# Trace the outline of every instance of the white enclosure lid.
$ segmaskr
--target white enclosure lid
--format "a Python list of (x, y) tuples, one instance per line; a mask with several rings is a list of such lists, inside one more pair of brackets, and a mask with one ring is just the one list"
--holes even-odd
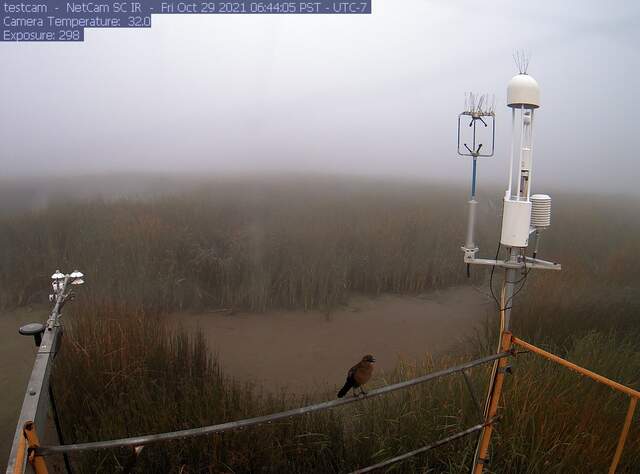
[(551, 201), (551, 197), (549, 195), (543, 194), (535, 194), (530, 197), (531, 201)]
[(519, 108), (524, 105), (524, 108), (538, 108), (540, 105), (540, 89), (536, 80), (528, 74), (518, 74), (509, 81), (507, 91), (507, 106), (515, 108)]

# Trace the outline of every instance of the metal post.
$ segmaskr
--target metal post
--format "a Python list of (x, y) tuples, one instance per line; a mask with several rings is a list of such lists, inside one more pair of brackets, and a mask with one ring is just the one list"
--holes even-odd
[[(493, 385), (493, 389), (490, 395), (490, 400), (486, 417), (486, 424), (483, 429), (480, 437), (478, 455), (473, 469), (474, 474), (482, 474), (484, 468), (484, 464), (488, 462), (488, 456), (489, 446), (493, 429), (493, 423), (491, 422), (496, 416), (498, 409), (498, 405), (500, 398), (506, 370), (508, 363), (506, 359), (501, 359), (498, 363), (498, 367), (495, 376), (495, 382)], [(509, 352), (511, 348), (511, 333), (506, 331), (502, 333), (501, 344), (501, 348)]]
[[(496, 417), (498, 409), (505, 377), (508, 366), (508, 361), (504, 359), (498, 361), (497, 368), (494, 372), (489, 387), (489, 393), (487, 409), (485, 415), (485, 425), (480, 436), (478, 443), (477, 455), (474, 461), (473, 474), (482, 474), (484, 470), (484, 466), (489, 460), (488, 456), (490, 443), (493, 430), (493, 424), (488, 422)], [(512, 346), (511, 321), (511, 310), (515, 284), (517, 276), (517, 268), (506, 268), (500, 302), (500, 307), (501, 319), (503, 323), (503, 329), (500, 336), (501, 340), (499, 352), (509, 352)], [(517, 263), (517, 251), (512, 248), (507, 248), (507, 258), (509, 263)]]
[[(478, 249), (475, 244), (475, 227), (477, 206), (476, 193), (477, 163), (477, 156), (473, 155), (473, 161), (472, 178), (471, 197), (468, 203), (468, 219), (466, 240), (463, 249), (465, 253), (465, 258), (475, 258), (475, 254), (477, 253)], [(467, 276), (470, 277), (470, 264), (467, 262)], [(474, 136), (474, 144), (475, 142), (475, 134)]]
[[(59, 346), (62, 333), (62, 327), (59, 322), (60, 312), (65, 300), (65, 291), (70, 277), (66, 277), (57, 286), (55, 304), (50, 316), (47, 321), (41, 343), (38, 349), (19, 417), (18, 423), (13, 442), (6, 472), (12, 473), (16, 470), (24, 469), (23, 444), (21, 438), (28, 434), (32, 435), (31, 440), (43, 438), (50, 404), (48, 386), (54, 358)], [(36, 460), (40, 469), (38, 472), (43, 472), (44, 461), (41, 456), (37, 456)], [(30, 432), (24, 427), (30, 426)]]
[(618, 465), (624, 448), (629, 431), (633, 418), (637, 402), (637, 398), (630, 398), (630, 401), (627, 413), (623, 427), (612, 463), (609, 470), (609, 474), (615, 474)]
[(24, 426), (24, 430), (23, 432), (28, 442), (28, 460), (36, 474), (48, 474), (48, 470), (43, 457), (36, 451), (40, 444), (36, 429), (33, 422), (27, 422)]
[[(503, 285), (503, 298), (501, 312), (503, 312), (504, 318), (504, 331), (511, 331), (511, 309), (513, 305), (513, 299), (515, 283), (517, 281), (518, 275), (517, 268), (507, 268), (505, 271), (505, 279)], [(508, 259), (508, 263), (513, 264), (518, 264), (517, 251), (512, 248), (508, 248), (507, 251)]]
[(468, 202), (469, 206), (468, 219), (467, 233), (465, 245), (465, 248), (469, 250), (475, 250), (476, 248), (474, 240), (474, 234), (476, 215), (476, 210), (478, 202), (475, 199), (475, 197), (471, 197), (473, 198)]

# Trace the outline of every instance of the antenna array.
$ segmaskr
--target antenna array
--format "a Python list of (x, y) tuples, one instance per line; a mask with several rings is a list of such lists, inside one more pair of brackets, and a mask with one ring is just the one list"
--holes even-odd
[(493, 116), (495, 112), (495, 95), (491, 94), (478, 94), (471, 92), (467, 92), (465, 95), (464, 115), (481, 116)]
[(527, 51), (523, 50), (516, 50), (513, 54), (513, 58), (520, 75), (521, 74), (527, 74), (528, 69), (531, 55)]

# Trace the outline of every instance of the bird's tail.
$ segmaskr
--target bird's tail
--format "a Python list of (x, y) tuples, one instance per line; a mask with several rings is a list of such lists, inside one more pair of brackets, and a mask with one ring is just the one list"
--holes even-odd
[(344, 397), (352, 387), (353, 385), (351, 381), (349, 380), (347, 380), (345, 384), (339, 392), (338, 391), (337, 397), (340, 398)]

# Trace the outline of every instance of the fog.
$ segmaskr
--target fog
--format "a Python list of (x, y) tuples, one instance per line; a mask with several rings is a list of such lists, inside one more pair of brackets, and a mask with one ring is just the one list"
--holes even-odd
[(637, 193), (634, 148), (640, 92), (637, 81), (640, 70), (640, 5), (636, 2), (455, 2), (415, 0), (374, 0), (372, 16), (170, 15), (154, 16), (151, 30), (87, 30), (84, 44), (0, 43), (1, 64), (0, 151), (3, 177), (75, 175), (110, 172), (199, 173), (223, 174), (240, 172), (357, 174), (447, 180), (462, 184), (468, 182), (471, 162), (456, 155), (456, 119), (463, 108), (465, 90), (496, 94), (497, 103), (496, 157), (480, 162), (479, 182), (506, 182), (510, 118), (505, 102), (507, 82), (517, 71), (511, 56), (516, 48), (531, 52), (529, 72), (540, 83), (542, 106), (536, 119), (534, 191), (544, 191), (545, 186), (606, 192)]

